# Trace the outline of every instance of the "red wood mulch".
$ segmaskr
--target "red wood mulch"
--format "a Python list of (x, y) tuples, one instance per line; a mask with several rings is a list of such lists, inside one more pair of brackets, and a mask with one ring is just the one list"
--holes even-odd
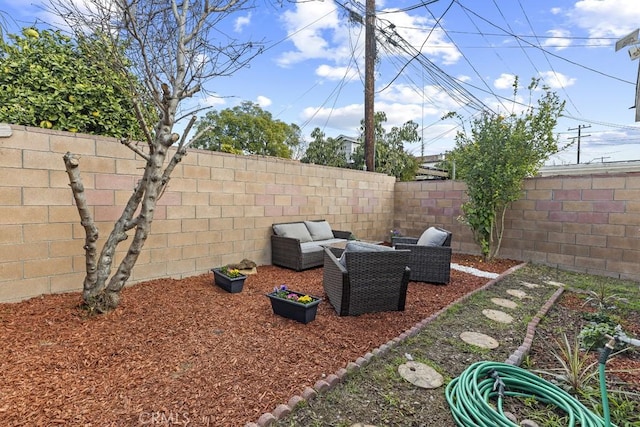
[[(222, 426), (240, 426), (253, 421), (322, 378), (388, 341), (461, 296), (487, 283), (487, 279), (453, 270), (449, 286), (409, 283), (406, 311), (369, 314), (356, 317), (338, 317), (327, 301), (320, 303), (316, 320), (306, 325), (274, 315), (265, 294), (284, 282), (292, 289), (322, 296), (322, 268), (299, 273), (272, 266), (260, 266), (256, 275), (249, 276), (241, 293), (230, 294), (213, 285), (211, 273), (181, 280), (163, 279), (143, 283), (124, 289), (122, 306), (108, 315), (88, 317), (77, 307), (80, 301), (79, 293), (44, 296), (13, 304), (0, 304), (0, 426), (84, 425), (101, 426), (127, 426), (143, 424), (178, 424)], [(478, 257), (455, 255), (453, 261), (465, 265), (476, 265), (486, 271), (502, 272), (518, 262), (507, 260), (478, 264)]]

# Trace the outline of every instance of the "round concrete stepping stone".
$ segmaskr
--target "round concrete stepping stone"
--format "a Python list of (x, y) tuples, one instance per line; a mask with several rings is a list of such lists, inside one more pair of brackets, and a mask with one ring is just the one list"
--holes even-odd
[(504, 312), (499, 310), (486, 309), (481, 312), (485, 315), (485, 316), (492, 320), (502, 323), (512, 323), (513, 321), (513, 317), (508, 314)]
[(545, 281), (545, 283), (554, 286), (560, 287), (564, 287), (567, 286), (563, 283), (554, 281)]
[(521, 282), (522, 285), (527, 288), (532, 289), (539, 288), (541, 285), (535, 283), (525, 282)]
[(460, 334), (460, 338), (467, 343), (479, 347), (487, 349), (496, 349), (499, 345), (498, 341), (491, 337), (485, 334), (476, 332), (463, 332)]
[(514, 301), (502, 298), (492, 298), (491, 301), (495, 304), (499, 306), (507, 308), (514, 309), (518, 307), (518, 304)]
[(444, 381), (443, 376), (441, 375), (430, 366), (414, 361), (408, 361), (408, 362), (399, 366), (398, 369), (399, 374), (407, 381), (419, 387), (429, 389), (440, 387)]
[(518, 298), (521, 299), (525, 298), (527, 295), (525, 291), (514, 289), (509, 289), (505, 292), (510, 295)]

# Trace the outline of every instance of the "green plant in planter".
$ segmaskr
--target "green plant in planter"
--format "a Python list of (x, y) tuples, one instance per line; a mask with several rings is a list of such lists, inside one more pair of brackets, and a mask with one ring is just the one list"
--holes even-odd
[(231, 269), (227, 266), (223, 266), (219, 268), (219, 272), (230, 278), (237, 278), (243, 275), (242, 274), (238, 269)]

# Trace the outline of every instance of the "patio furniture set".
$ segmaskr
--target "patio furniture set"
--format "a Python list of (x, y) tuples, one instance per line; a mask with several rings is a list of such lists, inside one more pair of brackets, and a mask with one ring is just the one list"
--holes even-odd
[(393, 236), (391, 248), (380, 243), (354, 240), (351, 232), (332, 229), (327, 220), (316, 220), (273, 224), (271, 240), (272, 264), (298, 271), (323, 266), (323, 287), (330, 303), (340, 316), (357, 315), (369, 312), (388, 311), (404, 311), (408, 282), (415, 281), (442, 284), (448, 283), (450, 278), (451, 244), (452, 235), (449, 231), (432, 226), (418, 238)]

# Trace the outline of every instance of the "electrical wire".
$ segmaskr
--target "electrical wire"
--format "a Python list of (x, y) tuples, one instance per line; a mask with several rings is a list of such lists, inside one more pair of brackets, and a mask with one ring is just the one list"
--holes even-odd
[(460, 3), (456, 1), (460, 7), (467, 11), (476, 16), (480, 19), (486, 22), (490, 25), (502, 31), (506, 34), (517, 39), (522, 41), (530, 46), (542, 51), (549, 55), (574, 65), (593, 72), (612, 79), (635, 86), (636, 83), (608, 74), (592, 68), (586, 66), (553, 53), (522, 38), (513, 33), (506, 30), (502, 28), (473, 11)]

